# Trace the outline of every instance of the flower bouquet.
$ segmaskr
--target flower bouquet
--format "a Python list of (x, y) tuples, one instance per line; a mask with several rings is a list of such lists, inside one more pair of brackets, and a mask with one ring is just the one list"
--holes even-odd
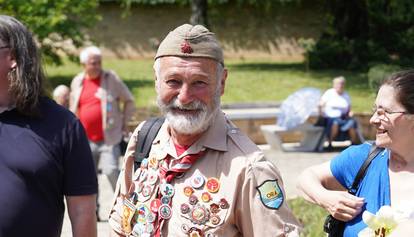
[(362, 218), (365, 223), (366, 223), (367, 227), (358, 233), (358, 237), (388, 237), (391, 233), (398, 225), (402, 220), (398, 213), (389, 206), (382, 206), (375, 215), (367, 211), (364, 211)]

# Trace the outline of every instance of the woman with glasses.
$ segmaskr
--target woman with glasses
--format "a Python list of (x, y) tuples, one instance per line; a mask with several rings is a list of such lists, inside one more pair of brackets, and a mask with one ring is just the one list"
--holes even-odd
[[(414, 218), (414, 206), (412, 199), (414, 192), (414, 154), (413, 150), (414, 146), (414, 70), (395, 73), (387, 78), (379, 89), (375, 102), (372, 116), (370, 122), (377, 129), (375, 145), (380, 148), (384, 148), (374, 158), (368, 167), (355, 192), (355, 196), (347, 192), (350, 188), (360, 169), (372, 149), (372, 143), (367, 143), (349, 147), (329, 162), (311, 167), (305, 170), (299, 178), (298, 188), (302, 191), (305, 199), (326, 209), (334, 218), (345, 222), (344, 236), (357, 236), (359, 232), (385, 233), (389, 234), (395, 226), (385, 224), (375, 229), (365, 229), (367, 226), (362, 217), (365, 210), (364, 217), (371, 217), (368, 212), (375, 214), (383, 206), (390, 206), (395, 218), (399, 221)], [(370, 219), (365, 218), (366, 223)]]

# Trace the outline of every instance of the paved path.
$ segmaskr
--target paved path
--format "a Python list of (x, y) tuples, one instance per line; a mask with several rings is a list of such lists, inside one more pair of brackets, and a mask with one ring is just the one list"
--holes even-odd
[[(316, 164), (322, 163), (329, 160), (337, 154), (337, 152), (318, 153), (300, 152), (285, 152), (285, 153), (272, 150), (269, 150), (268, 146), (261, 146), (267, 158), (275, 164), (281, 172), (286, 192), (287, 198), (293, 198), (297, 196), (296, 184), (298, 175), (307, 167)], [(100, 188), (100, 202), (101, 204), (100, 217), (106, 220), (107, 214), (110, 208), (110, 203), (112, 200), (112, 190), (108, 181), (105, 176), (101, 175), (98, 177)], [(98, 237), (104, 237), (108, 236), (109, 227), (107, 222), (98, 222)], [(61, 237), (70, 237), (72, 236), (69, 219), (66, 213)]]

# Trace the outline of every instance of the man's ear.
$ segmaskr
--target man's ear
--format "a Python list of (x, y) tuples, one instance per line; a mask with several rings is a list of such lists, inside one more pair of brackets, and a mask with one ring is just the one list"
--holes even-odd
[(223, 95), (225, 90), (225, 85), (228, 74), (228, 70), (225, 68), (224, 68), (221, 77), (222, 75), (221, 84), (221, 95)]
[(10, 55), (10, 69), (12, 70), (16, 69), (17, 65), (17, 63), (15, 55), (12, 53)]

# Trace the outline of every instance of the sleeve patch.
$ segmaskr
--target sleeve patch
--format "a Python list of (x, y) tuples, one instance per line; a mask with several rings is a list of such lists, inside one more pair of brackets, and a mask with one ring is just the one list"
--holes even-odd
[(259, 197), (263, 205), (268, 208), (277, 210), (282, 204), (284, 200), (284, 196), (280, 187), (278, 183), (277, 179), (273, 180), (267, 180), (265, 181), (257, 187), (255, 188), (257, 189), (259, 193)]

